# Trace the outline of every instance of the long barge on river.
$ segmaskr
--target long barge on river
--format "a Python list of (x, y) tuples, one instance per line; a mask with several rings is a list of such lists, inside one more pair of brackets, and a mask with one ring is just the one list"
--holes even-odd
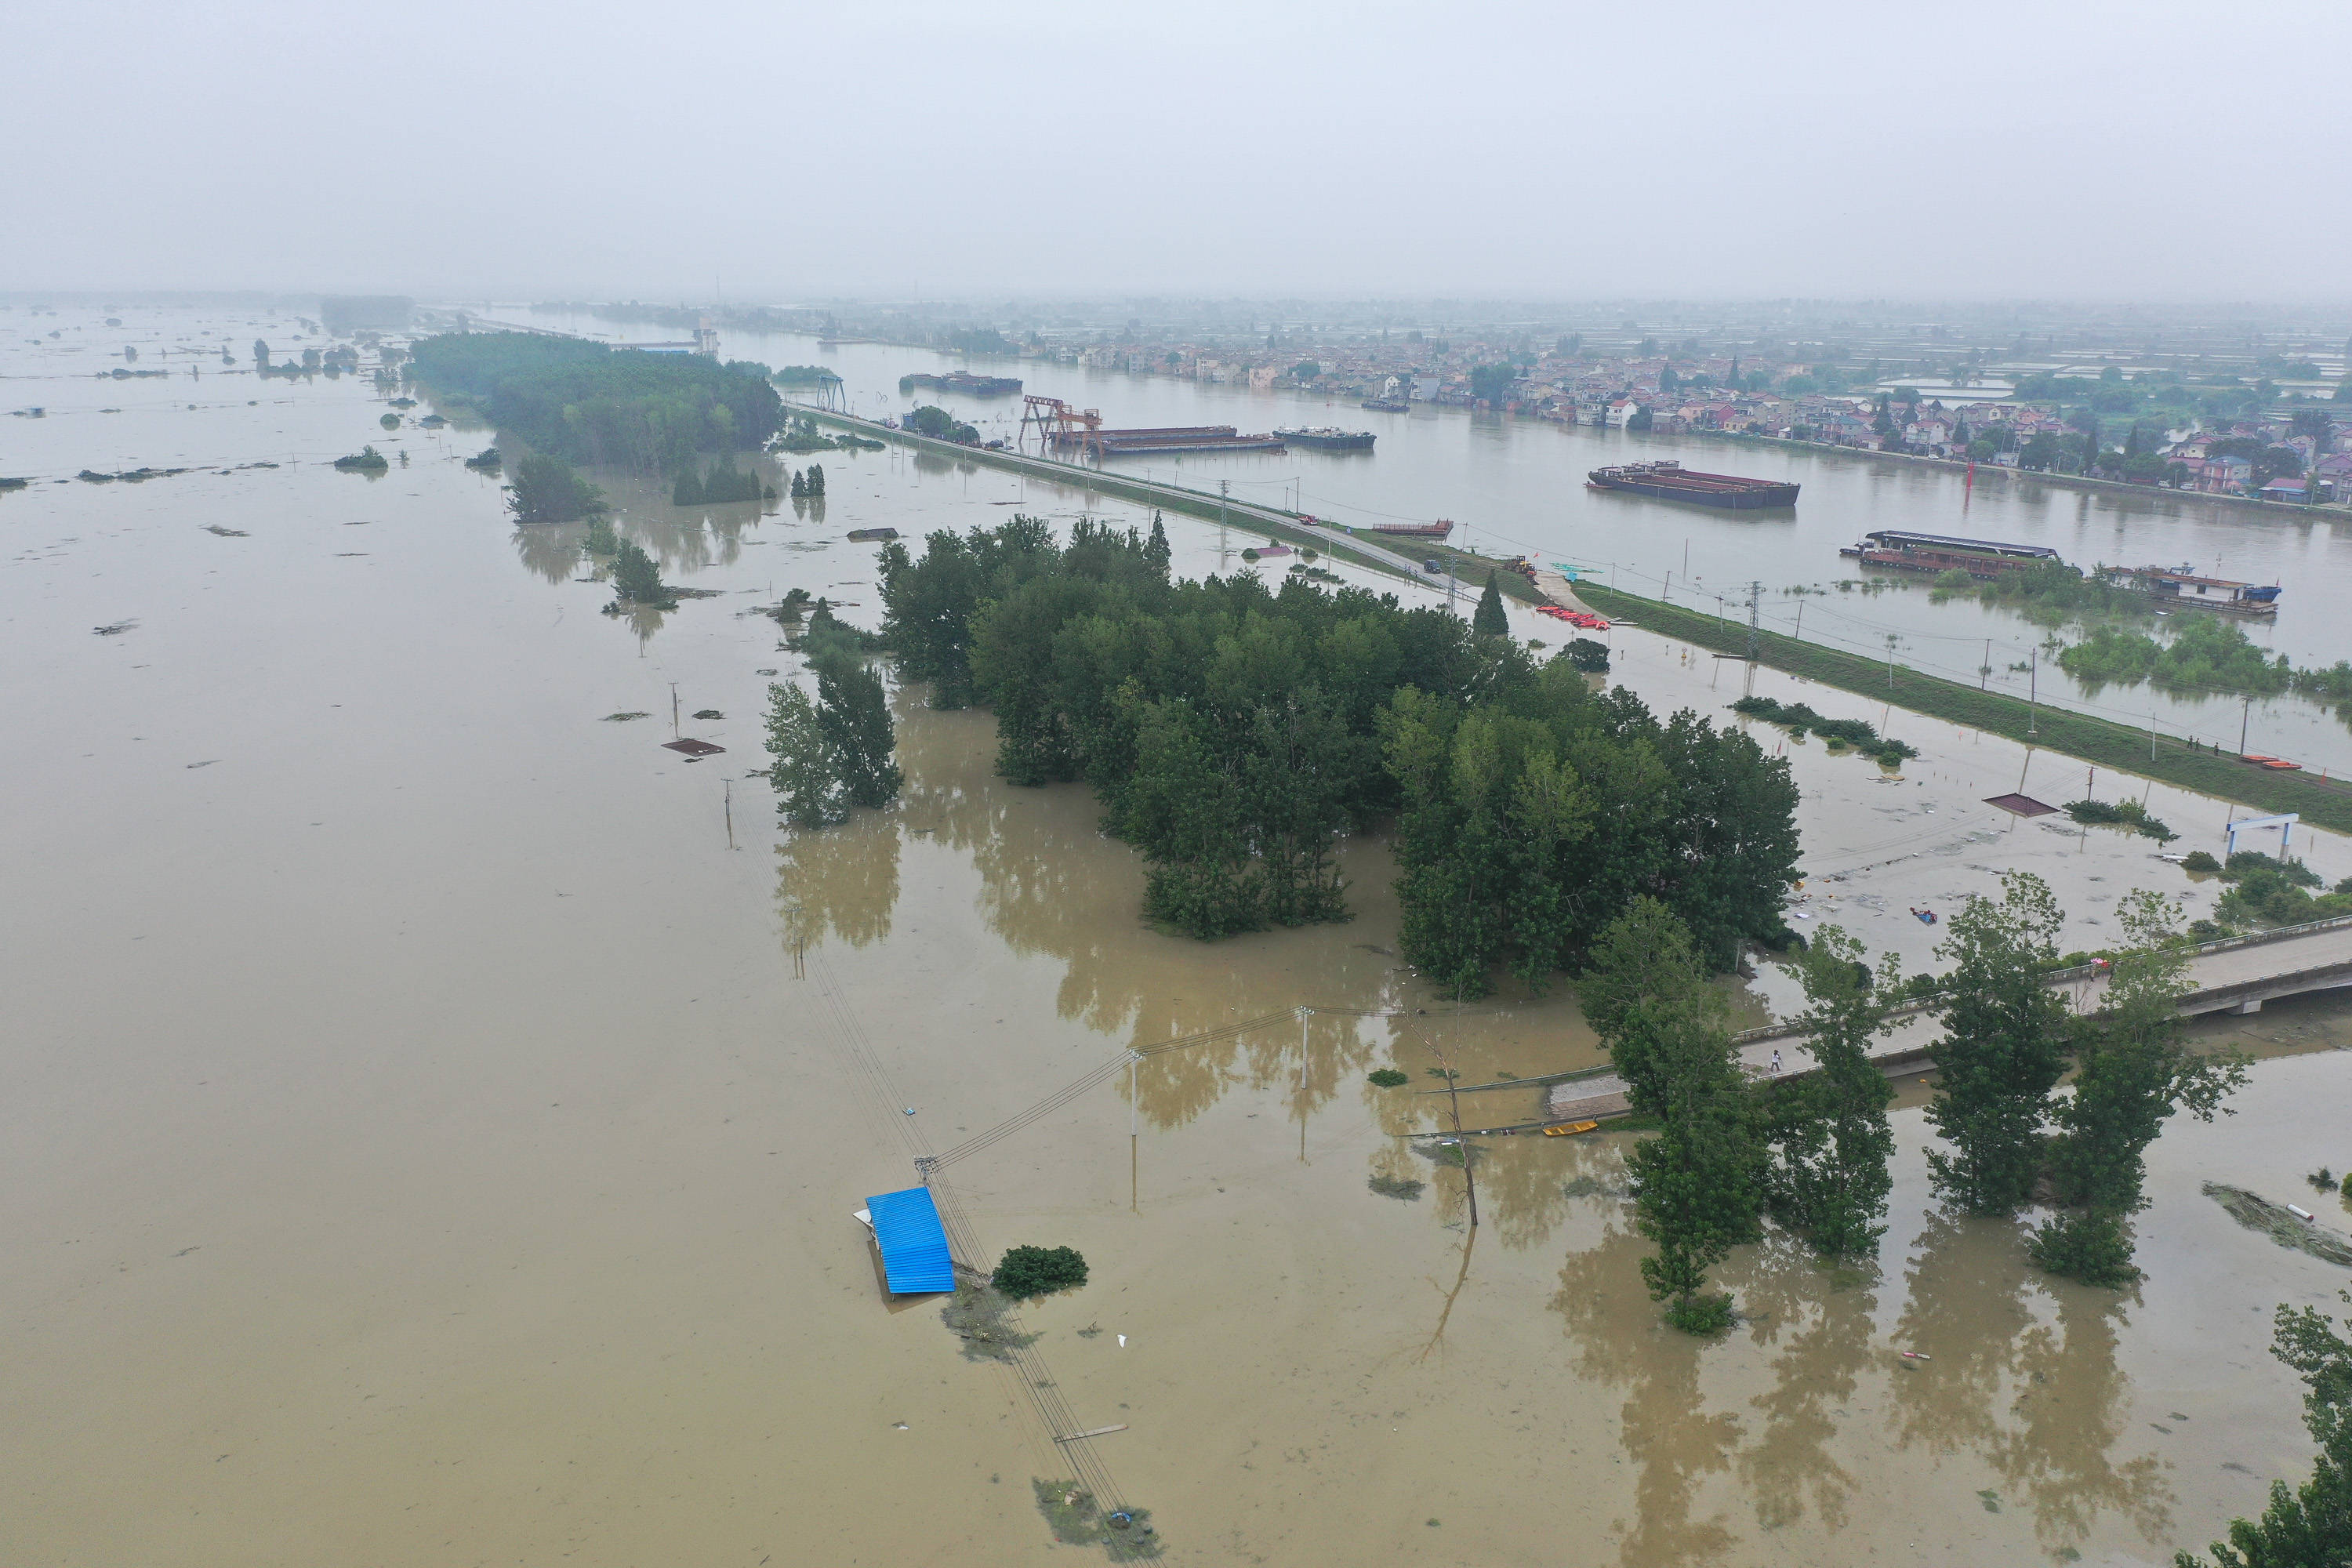
[(1936, 574), (1958, 569), (1979, 580), (1990, 580), (2010, 574), (2060, 563), (2056, 550), (2046, 547), (1894, 530), (1871, 531), (1859, 543), (1842, 549), (1840, 554), (1876, 568)]
[(1727, 510), (1764, 510), (1794, 507), (1801, 486), (1794, 482), (1774, 481), (1685, 469), (1676, 459), (1609, 466), (1588, 472), (1588, 489), (1624, 491)]
[(1104, 456), (1207, 451), (1271, 451), (1283, 449), (1285, 443), (1278, 434), (1241, 434), (1231, 425), (1217, 426), (1057, 431), (1053, 437), (1055, 446), (1066, 449), (1093, 449)]

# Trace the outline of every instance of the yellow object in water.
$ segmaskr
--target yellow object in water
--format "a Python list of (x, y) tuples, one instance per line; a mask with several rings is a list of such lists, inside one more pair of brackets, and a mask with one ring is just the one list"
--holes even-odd
[(1542, 1131), (1544, 1136), (1552, 1137), (1577, 1135), (1595, 1130), (1599, 1124), (1596, 1121), (1589, 1120), (1547, 1126)]

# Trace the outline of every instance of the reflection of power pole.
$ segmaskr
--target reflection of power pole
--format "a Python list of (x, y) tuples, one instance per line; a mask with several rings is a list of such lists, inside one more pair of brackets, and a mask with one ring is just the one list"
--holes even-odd
[(1307, 1163), (1306, 1142), (1308, 1083), (1307, 1079), (1310, 1009), (1303, 1006), (1298, 1009), (1301, 1025), (1301, 1058), (1298, 1089), (1301, 1125), (1299, 1160), (1301, 1163)]
[(1474, 1232), (1479, 1223), (1470, 1146), (1463, 1139), (1455, 1075), (1442, 1047), (1434, 1047), (1446, 1079), (1455, 1137), (1453, 1144), (1461, 1159), (1465, 1179), (1469, 1226)]

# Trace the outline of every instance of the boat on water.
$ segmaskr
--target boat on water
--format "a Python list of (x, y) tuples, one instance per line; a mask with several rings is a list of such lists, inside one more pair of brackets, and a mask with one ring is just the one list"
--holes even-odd
[(1431, 523), (1391, 523), (1368, 525), (1365, 531), (1395, 537), (1438, 540), (1447, 539), (1454, 525), (1452, 521), (1442, 519)]
[(1272, 433), (1240, 434), (1233, 425), (1213, 426), (1056, 431), (1051, 438), (1057, 449), (1091, 449), (1102, 456), (1150, 453), (1281, 450), (1285, 444), (1280, 435)]
[(1410, 402), (1404, 398), (1385, 397), (1366, 398), (1360, 402), (1360, 407), (1366, 410), (1396, 413), (1408, 413), (1412, 410)]
[(1894, 530), (1872, 531), (1857, 544), (1841, 549), (1840, 554), (1870, 566), (1937, 575), (1954, 569), (1988, 582), (2006, 574), (2053, 565), (2063, 565), (2054, 548)]
[(1651, 462), (1609, 466), (1588, 472), (1588, 489), (1627, 491), (1660, 499), (1681, 500), (1723, 510), (1761, 510), (1791, 507), (1797, 502), (1799, 484), (1687, 470), (1677, 460), (1667, 459)]
[(2197, 574), (2190, 568), (2167, 569), (2149, 566), (2138, 568), (2102, 568), (2102, 577), (2111, 584), (2147, 595), (2164, 608), (2185, 607), (2258, 618), (2276, 616), (2282, 589), (2278, 584), (2263, 585)]
[(1272, 433), (1288, 445), (1325, 450), (1370, 450), (1377, 437), (1371, 432), (1351, 432), (1331, 427), (1314, 428), (1292, 427), (1276, 429)]
[(895, 541), (900, 537), (898, 530), (892, 526), (853, 529), (845, 536), (849, 542), (858, 542)]

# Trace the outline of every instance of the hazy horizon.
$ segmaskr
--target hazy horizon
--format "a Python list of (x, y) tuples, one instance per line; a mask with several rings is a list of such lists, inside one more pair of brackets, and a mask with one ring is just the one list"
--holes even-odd
[(1958, 13), (1818, 3), (1772, 13), (1706, 9), (1663, 17), (1612, 7), (1206, 5), (1146, 15), (1059, 6), (1000, 13), (925, 3), (787, 14), (735, 5), (469, 11), (436, 1), (381, 15), (252, 3), (213, 9), (40, 5), (19, 15), (4, 126), (20, 149), (5, 187), (16, 230), (0, 260), (0, 291), (393, 291), (442, 299), (961, 300), (1130, 297), (1570, 300), (2074, 300), (2264, 303), (2341, 300), (2352, 214), (2328, 197), (2328, 153), (2342, 141), (2340, 89), (2294, 89), (2294, 61), (2347, 58), (2352, 8), (2273, 0), (2218, 26), (2211, 8), (2162, 2), (2118, 19), (2002, 3)]

